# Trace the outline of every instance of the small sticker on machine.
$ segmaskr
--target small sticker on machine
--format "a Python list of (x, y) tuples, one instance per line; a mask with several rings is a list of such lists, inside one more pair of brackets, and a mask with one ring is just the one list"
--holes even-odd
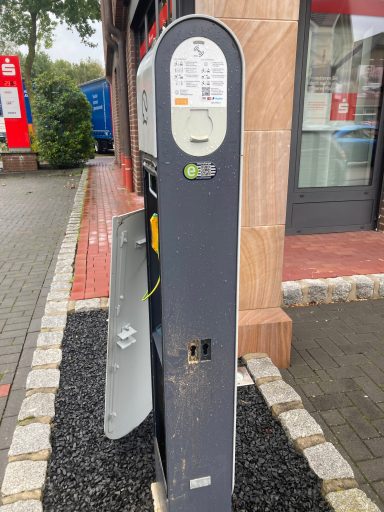
[(190, 481), (190, 488), (191, 490), (203, 487), (210, 486), (211, 484), (211, 476), (208, 476), (204, 477), (191, 480)]
[(171, 99), (172, 107), (207, 108), (227, 106), (227, 62), (224, 54), (220, 47), (210, 39), (203, 37), (199, 38), (193, 37), (187, 39), (180, 44), (173, 53), (170, 65)]
[(216, 166), (211, 162), (196, 162), (187, 164), (184, 168), (184, 176), (189, 180), (208, 180), (213, 178), (216, 176), (217, 170)]

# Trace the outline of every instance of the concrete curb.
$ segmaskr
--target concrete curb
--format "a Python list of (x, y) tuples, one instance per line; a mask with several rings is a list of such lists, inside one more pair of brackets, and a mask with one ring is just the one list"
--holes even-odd
[(109, 297), (100, 297), (102, 298), (84, 299), (85, 300), (69, 301), (68, 304), (68, 313), (74, 313), (92, 311), (100, 309), (105, 310), (109, 308)]
[(327, 303), (356, 301), (356, 300), (379, 299), (384, 298), (384, 274), (371, 274), (367, 275), (355, 275), (332, 278), (316, 279), (306, 279), (295, 281), (287, 281), (282, 283), (282, 305), (287, 307), (298, 306), (303, 306)]
[(76, 193), (72, 210), (58, 257), (55, 272), (47, 299), (45, 311), (32, 362), (32, 368), (27, 378), (26, 397), (22, 404), (18, 418), (18, 424), (15, 430), (8, 456), (8, 463), (1, 489), (2, 506), (0, 512), (41, 512), (43, 492), (51, 449), (50, 438), (52, 422), (55, 414), (54, 403), (60, 380), (61, 344), (66, 323), (68, 307), (73, 275), (73, 269), (87, 183), (88, 170), (84, 168)]
[(307, 460), (311, 468), (322, 483), (322, 493), (332, 509), (336, 512), (380, 512), (379, 508), (371, 501), (363, 491), (359, 490), (351, 466), (341, 455), (332, 443), (326, 441), (321, 427), (304, 408), (300, 397), (293, 388), (284, 382), (278, 369), (266, 354), (248, 354), (242, 358), (249, 372), (263, 396), (273, 415), (281, 424), (287, 435), (289, 441)]

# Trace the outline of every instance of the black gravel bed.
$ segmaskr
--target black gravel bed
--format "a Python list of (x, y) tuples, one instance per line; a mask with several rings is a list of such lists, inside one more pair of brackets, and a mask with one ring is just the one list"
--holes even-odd
[[(43, 503), (45, 512), (110, 512), (153, 512), (150, 486), (155, 477), (154, 468), (151, 416), (138, 428), (122, 440), (112, 441), (104, 436), (103, 428), (107, 314), (101, 311), (69, 315), (64, 335), (60, 387), (56, 400), (56, 413), (52, 435), (52, 456), (49, 463)], [(238, 389), (236, 457), (236, 483), (233, 498), (233, 512), (332, 512), (321, 496), (319, 481), (310, 469), (304, 458), (289, 445), (285, 434), (278, 422), (274, 420), (262, 397), (255, 386), (246, 386)]]

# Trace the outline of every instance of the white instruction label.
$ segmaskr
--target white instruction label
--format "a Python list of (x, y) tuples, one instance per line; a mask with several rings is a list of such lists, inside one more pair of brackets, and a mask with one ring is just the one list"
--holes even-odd
[(3, 113), (4, 118), (21, 118), (21, 115), (19, 97), (17, 87), (0, 87), (0, 95)]
[(205, 37), (193, 37), (182, 42), (173, 53), (170, 65), (171, 101), (171, 107), (191, 108), (227, 107), (227, 62), (223, 52), (217, 44)]

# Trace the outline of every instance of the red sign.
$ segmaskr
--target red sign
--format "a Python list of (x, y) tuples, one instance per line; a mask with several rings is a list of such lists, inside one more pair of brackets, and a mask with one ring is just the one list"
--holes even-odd
[(23, 149), (30, 148), (30, 143), (26, 111), (25, 107), (21, 73), (19, 60), (18, 56), (0, 56), (0, 96), (5, 124), (8, 148), (11, 149)]
[[(161, 32), (161, 30), (167, 22), (168, 18), (168, 5), (166, 1), (159, 12), (159, 28)], [(153, 42), (156, 37), (156, 22), (154, 22), (148, 33), (148, 39), (147, 41), (148, 45), (148, 49), (150, 48)], [(141, 44), (139, 50), (140, 60), (144, 57), (147, 51), (146, 41), (144, 40)], [(172, 0), (170, 0), (170, 9), (172, 9)]]
[(312, 12), (319, 13), (356, 15), (373, 16), (380, 17), (384, 16), (384, 0), (312, 0)]
[(332, 121), (353, 121), (355, 120), (357, 100), (357, 93), (332, 93), (332, 99), (330, 119)]

